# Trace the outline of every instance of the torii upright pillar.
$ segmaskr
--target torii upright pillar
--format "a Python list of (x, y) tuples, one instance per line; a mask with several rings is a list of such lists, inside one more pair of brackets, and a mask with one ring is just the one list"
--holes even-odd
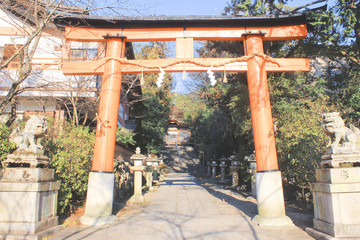
[(253, 222), (263, 226), (278, 226), (293, 225), (291, 219), (285, 215), (285, 210), (282, 184), (281, 173), (278, 169), (278, 162), (275, 143), (274, 128), (271, 110), (270, 97), (267, 80), (267, 75), (265, 66), (266, 62), (264, 58), (263, 43), (263, 33), (246, 33), (242, 35), (245, 37), (244, 43), (246, 56), (252, 56), (248, 61), (248, 69), (247, 73), (249, 94), (254, 138), (257, 168), (256, 179), (256, 192), (258, 205), (258, 214), (254, 217)]
[(89, 176), (88, 188), (85, 215), (80, 218), (81, 224), (92, 225), (100, 225), (117, 221), (117, 217), (112, 214), (113, 199), (114, 181), (113, 164), (117, 124), (117, 120), (120, 98), (122, 77), (121, 70), (121, 63), (113, 59), (124, 56), (125, 48), (124, 36), (104, 36), (107, 43), (107, 48), (106, 55), (109, 59), (105, 64), (105, 68), (101, 88), (96, 134), (92, 171)]

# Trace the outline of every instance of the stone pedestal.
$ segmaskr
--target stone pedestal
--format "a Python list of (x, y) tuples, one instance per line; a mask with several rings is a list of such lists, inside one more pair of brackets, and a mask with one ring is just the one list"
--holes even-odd
[[(349, 168), (329, 168), (316, 170), (316, 177), (317, 183), (313, 183), (311, 187), (312, 188), (314, 205), (314, 224), (313, 228), (307, 228), (306, 231), (316, 239), (360, 239), (360, 168), (356, 167), (351, 167)], [(345, 162), (336, 160), (336, 164), (339, 162)], [(330, 161), (325, 164), (331, 163)]]
[(142, 171), (144, 171), (145, 167), (143, 166), (134, 166), (130, 168), (134, 171), (134, 194), (129, 200), (129, 202), (134, 203), (140, 203), (144, 202), (144, 197), (142, 194)]
[(49, 158), (45, 156), (41, 155), (31, 154), (9, 154), (4, 162), (6, 166), (12, 167), (14, 166), (18, 167), (22, 166), (34, 168), (39, 167), (47, 167), (49, 163)]
[(232, 175), (232, 187), (234, 187), (238, 186), (239, 180), (239, 175), (238, 171), (240, 170), (240, 166), (236, 165), (232, 165), (231, 167), (230, 165), (230, 171)]
[(0, 238), (5, 239), (40, 239), (62, 229), (62, 227), (58, 226), (57, 203), (58, 189), (61, 187), (59, 182), (54, 181), (54, 170), (45, 168), (22, 168), (5, 168), (3, 171), (3, 177), (0, 182)]
[(216, 176), (216, 167), (218, 166), (214, 160), (211, 165), (212, 169), (212, 173), (211, 178), (214, 178), (215, 180)]
[(349, 167), (353, 167), (355, 163), (355, 165), (360, 163), (360, 150), (353, 150), (350, 146), (349, 148), (341, 147), (335, 148), (337, 147), (333, 148), (329, 148), (327, 149), (325, 154), (321, 157), (322, 162), (321, 163), (321, 167), (324, 168), (334, 168)]
[(90, 226), (101, 225), (117, 222), (118, 218), (112, 214), (113, 201), (114, 189), (114, 174), (105, 172), (90, 172), (89, 176), (86, 202), (85, 215), (80, 218), (81, 223), (85, 225), (92, 225)]
[(255, 216), (252, 221), (257, 224), (261, 226), (269, 226), (273, 227), (280, 226), (292, 226), (293, 224), (290, 218), (285, 215), (285, 209), (283, 191), (281, 175), (280, 171), (270, 171), (268, 172), (260, 172), (256, 173), (256, 190), (258, 211), (258, 215)]

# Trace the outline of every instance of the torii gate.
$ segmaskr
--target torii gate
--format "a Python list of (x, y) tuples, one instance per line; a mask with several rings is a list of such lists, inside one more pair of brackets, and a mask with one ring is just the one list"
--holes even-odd
[[(310, 63), (308, 59), (282, 58), (274, 58), (264, 55), (263, 41), (302, 39), (308, 34), (304, 15), (293, 15), (277, 17), (270, 16), (240, 17), (223, 16), (213, 17), (156, 17), (134, 18), (127, 17), (106, 19), (93, 17), (79, 18), (74, 16), (59, 20), (76, 27), (65, 27), (65, 38), (69, 41), (92, 42), (103, 42), (107, 43), (106, 57), (95, 61), (73, 62), (63, 62), (62, 69), (65, 75), (102, 75), (102, 82), (93, 163), (90, 175), (85, 215), (82, 219), (82, 223), (92, 225), (110, 222), (116, 219), (112, 216), (113, 166), (116, 129), (121, 87), (122, 74), (159, 73), (161, 69), (166, 72), (205, 72), (211, 67), (212, 71), (225, 72), (247, 72), (257, 167), (256, 183), (258, 206), (258, 215), (252, 220), (262, 225), (273, 226), (279, 226), (293, 224), (285, 214), (281, 177), (279, 172), (269, 94), (267, 82), (267, 72), (293, 72), (300, 71), (305, 72), (310, 70)], [(176, 59), (138, 60), (129, 60), (124, 57), (125, 42), (148, 42), (150, 41), (176, 41)], [(194, 58), (193, 40), (244, 41), (245, 56), (240, 58)]]

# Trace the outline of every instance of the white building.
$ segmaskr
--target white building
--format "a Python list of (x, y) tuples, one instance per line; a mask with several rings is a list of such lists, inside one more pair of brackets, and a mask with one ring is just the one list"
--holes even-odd
[[(16, 106), (17, 115), (24, 115), (47, 111), (46, 114), (52, 116), (58, 120), (64, 119), (64, 115), (73, 118), (75, 110), (78, 110), (76, 116), (80, 122), (94, 119), (97, 109), (98, 93), (101, 83), (101, 76), (65, 76), (61, 70), (61, 61), (67, 61), (70, 57), (73, 61), (76, 59), (82, 60), (104, 57), (104, 52), (105, 46), (97, 43), (92, 43), (64, 42), (64, 32), (60, 30), (53, 24), (50, 21), (43, 30), (37, 46), (34, 48), (35, 39), (32, 42), (29, 46), (30, 51), (33, 47), (34, 53), (30, 61), (32, 68), (31, 74), (20, 85), (20, 92), (12, 106)], [(36, 20), (31, 9), (34, 3), (33, 1), (12, 1), (0, 0), (0, 63), (2, 64), (8, 59), (29, 40), (30, 36), (36, 29), (31, 27), (35, 25)], [(19, 59), (24, 56), (23, 52), (7, 65), (4, 69), (0, 70), (0, 97), (6, 97), (13, 83), (19, 79)], [(128, 118), (129, 107), (127, 99), (123, 100), (119, 107), (119, 126), (125, 126), (125, 122)], [(61, 5), (57, 8), (57, 12), (88, 14), (87, 8), (75, 8)], [(40, 10), (49, 11), (45, 2), (38, 1)], [(7, 111), (10, 111), (11, 107), (9, 104)], [(10, 5), (15, 2), (16, 5)]]

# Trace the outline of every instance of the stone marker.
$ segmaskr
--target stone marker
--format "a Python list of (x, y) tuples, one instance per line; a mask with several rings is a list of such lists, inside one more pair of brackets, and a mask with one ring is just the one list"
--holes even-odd
[(312, 236), (317, 239), (360, 239), (360, 167), (354, 167), (360, 163), (359, 129), (353, 126), (347, 128), (338, 113), (328, 113), (323, 115), (322, 127), (327, 135), (331, 138), (325, 154), (322, 156), (321, 169), (316, 169), (316, 177), (317, 183), (313, 183), (311, 187), (313, 195), (314, 207), (314, 211), (313, 228), (307, 228), (306, 231)]

